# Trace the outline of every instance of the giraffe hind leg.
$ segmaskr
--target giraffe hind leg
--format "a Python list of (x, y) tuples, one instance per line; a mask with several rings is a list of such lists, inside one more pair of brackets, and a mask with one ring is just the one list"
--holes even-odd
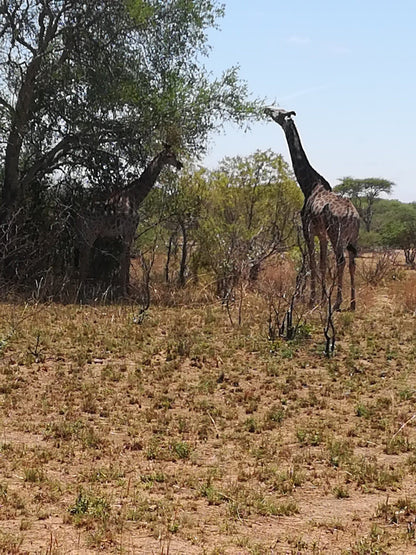
[(356, 266), (355, 259), (357, 255), (356, 249), (348, 246), (349, 256), (349, 268), (351, 284), (351, 294), (350, 309), (354, 311), (356, 307), (355, 288), (355, 274)]
[(128, 295), (129, 285), (130, 261), (130, 242), (124, 242), (122, 251), (120, 259), (119, 278), (119, 282), (121, 289), (122, 295)]
[(328, 247), (328, 243), (326, 239), (320, 239), (320, 267), (321, 289), (321, 300), (324, 301), (327, 297), (326, 283), (327, 263)]
[(302, 214), (302, 219), (303, 233), (308, 253), (308, 259), (310, 271), (311, 284), (310, 287), (310, 306), (314, 306), (316, 303), (316, 288), (317, 270), (317, 266), (315, 256), (315, 251), (314, 236), (310, 228), (310, 222), (306, 219), (304, 214)]

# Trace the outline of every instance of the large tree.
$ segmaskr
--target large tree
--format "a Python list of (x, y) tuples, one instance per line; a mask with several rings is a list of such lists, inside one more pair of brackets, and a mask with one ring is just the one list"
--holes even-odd
[(149, 0), (91, 0), (87, 3), (80, 0), (0, 0), (0, 126), (3, 175), (1, 215), (4, 222), (28, 203), (44, 203), (45, 193), (66, 186), (108, 190), (122, 185), (128, 175), (143, 169), (162, 141), (172, 143), (177, 149), (190, 155), (197, 155), (204, 150), (208, 133), (229, 119), (240, 123), (257, 112), (256, 102), (248, 102), (246, 86), (238, 80), (236, 68), (227, 69), (221, 77), (212, 77), (204, 67), (203, 58), (208, 52), (207, 32), (223, 13), (223, 7), (215, 1)]

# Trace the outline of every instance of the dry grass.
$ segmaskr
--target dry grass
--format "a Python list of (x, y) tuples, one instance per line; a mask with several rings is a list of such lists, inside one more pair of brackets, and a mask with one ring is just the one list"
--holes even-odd
[(272, 349), (267, 337), (267, 306), (260, 296), (246, 292), (241, 327), (232, 327), (222, 305), (153, 307), (141, 325), (134, 324), (135, 306), (0, 305), (0, 552), (25, 553), (213, 553), (410, 553), (415, 550), (416, 438), (415, 400), (416, 396), (416, 336), (414, 306), (415, 277), (410, 271), (406, 280), (359, 291), (358, 312), (336, 314), (337, 344), (336, 356), (329, 360), (322, 355), (324, 341), (320, 316), (309, 320), (310, 334), (295, 342), (276, 341)]

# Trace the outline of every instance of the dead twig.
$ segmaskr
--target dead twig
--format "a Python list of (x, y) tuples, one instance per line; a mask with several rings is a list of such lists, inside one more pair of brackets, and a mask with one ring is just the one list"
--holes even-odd
[(207, 413), (211, 421), (216, 432), (216, 438), (218, 439), (220, 435), (219, 432), (218, 428), (215, 421), (212, 416), (208, 411)]
[(396, 433), (392, 436), (391, 441), (394, 440), (397, 435), (411, 422), (415, 419), (416, 419), (416, 414), (415, 414), (403, 424), (402, 425)]

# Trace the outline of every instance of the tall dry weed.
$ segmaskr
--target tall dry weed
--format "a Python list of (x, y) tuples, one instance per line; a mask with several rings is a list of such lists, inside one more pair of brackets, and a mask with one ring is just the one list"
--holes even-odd
[(380, 253), (374, 253), (368, 258), (361, 258), (357, 267), (357, 273), (362, 282), (367, 285), (376, 286), (381, 285), (396, 278), (400, 271), (397, 251), (384, 251)]
[(416, 316), (416, 272), (410, 271), (412, 272), (407, 272), (407, 277), (396, 285), (394, 292), (395, 301), (399, 309), (400, 309), (407, 313), (411, 313), (412, 315)]
[(296, 271), (294, 263), (286, 257), (282, 256), (266, 265), (260, 274), (257, 284), (257, 288), (263, 297), (270, 301), (277, 298), (289, 298), (293, 294), (296, 281)]

